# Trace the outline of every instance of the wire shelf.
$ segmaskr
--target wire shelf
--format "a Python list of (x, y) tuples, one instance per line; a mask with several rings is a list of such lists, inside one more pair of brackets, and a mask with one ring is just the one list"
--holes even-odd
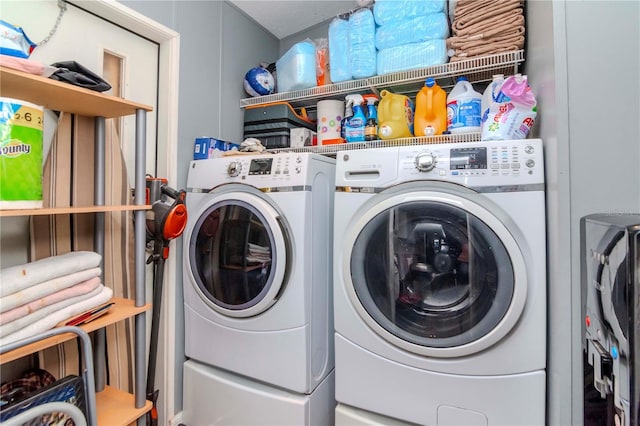
[(365, 93), (372, 92), (377, 93), (384, 89), (391, 89), (392, 93), (407, 94), (415, 94), (422, 86), (426, 77), (433, 77), (441, 87), (446, 88), (452, 87), (455, 83), (456, 77), (465, 75), (471, 83), (489, 82), (494, 74), (503, 74), (507, 75), (516, 73), (520, 64), (524, 61), (524, 49), (487, 56), (480, 57), (413, 70), (387, 74), (363, 79), (342, 82), (305, 89), (250, 98), (240, 100), (240, 108), (286, 101), (290, 103), (293, 107), (314, 106), (318, 99), (342, 99), (346, 93)]
[(433, 144), (452, 143), (479, 142), (481, 140), (479, 131), (471, 133), (451, 134), (428, 137), (417, 137), (403, 138), (388, 140), (380, 140), (365, 142), (356, 142), (336, 144), (320, 146), (311, 146), (296, 148), (287, 148), (269, 149), (268, 152), (272, 153), (295, 152), (310, 152), (329, 156), (334, 155), (339, 151), (364, 149), (369, 148), (379, 148), (396, 146), (419, 145)]

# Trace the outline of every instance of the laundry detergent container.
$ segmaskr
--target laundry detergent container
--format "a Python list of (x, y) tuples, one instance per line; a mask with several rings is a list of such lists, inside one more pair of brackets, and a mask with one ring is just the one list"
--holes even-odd
[(316, 73), (316, 63), (315, 44), (311, 41), (304, 41), (294, 44), (276, 63), (277, 92), (285, 92), (304, 89), (317, 86)]

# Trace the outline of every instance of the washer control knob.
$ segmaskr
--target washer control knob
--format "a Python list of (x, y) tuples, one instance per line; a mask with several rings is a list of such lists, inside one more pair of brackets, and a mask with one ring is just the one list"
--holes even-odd
[(535, 161), (531, 159), (530, 159), (526, 161), (525, 164), (527, 167), (532, 168), (535, 166)]
[(427, 172), (431, 170), (436, 166), (437, 160), (436, 156), (429, 152), (421, 152), (416, 156), (415, 161), (415, 166), (418, 171), (423, 172)]
[(529, 145), (526, 145), (524, 149), (525, 153), (530, 154), (531, 154), (535, 151), (534, 150), (533, 146)]
[(236, 177), (240, 174), (242, 167), (241, 163), (237, 161), (230, 162), (227, 168), (227, 174), (231, 177)]
[(294, 168), (296, 174), (300, 174), (302, 170), (302, 168), (298, 166), (296, 168), (295, 166), (295, 170)]

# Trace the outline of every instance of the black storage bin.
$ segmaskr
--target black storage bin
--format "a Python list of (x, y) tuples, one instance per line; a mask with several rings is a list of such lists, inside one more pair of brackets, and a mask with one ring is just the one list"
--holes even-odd
[(264, 146), (269, 149), (278, 148), (285, 148), (290, 146), (290, 132), (292, 128), (304, 127), (314, 131), (316, 130), (316, 123), (307, 118), (300, 115), (295, 112), (291, 105), (285, 102), (279, 102), (266, 105), (247, 107), (244, 111), (244, 138), (254, 138), (259, 139)]

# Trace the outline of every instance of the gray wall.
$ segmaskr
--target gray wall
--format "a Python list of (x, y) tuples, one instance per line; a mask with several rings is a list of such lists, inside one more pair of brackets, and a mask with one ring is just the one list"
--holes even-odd
[(527, 55), (526, 70), (539, 101), (537, 131), (544, 140), (547, 184), (549, 338), (548, 347), (548, 425), (582, 424), (582, 331), (579, 220), (586, 214), (597, 212), (640, 212), (640, 175), (637, 170), (640, 157), (639, 104), (640, 88), (638, 83), (640, 40), (638, 25), (640, 15), (639, 2), (616, 1), (562, 2), (529, 1), (527, 9)]
[[(278, 40), (226, 1), (152, 0), (122, 0), (122, 4), (180, 33), (180, 67), (178, 129), (178, 181), (174, 184), (179, 188), (186, 188), (186, 182), (188, 166), (193, 157), (193, 145), (196, 137), (209, 136), (239, 143), (242, 139), (243, 112), (239, 106), (239, 99), (247, 97), (242, 85), (243, 77), (247, 70), (262, 61), (273, 62), (278, 58)], [(178, 300), (164, 302), (176, 304), (176, 387), (174, 397), (177, 412), (182, 409), (182, 363), (184, 359), (184, 323), (182, 289), (182, 266), (179, 262), (174, 285), (178, 286)], [(174, 243), (178, 259), (182, 259), (182, 238)]]

